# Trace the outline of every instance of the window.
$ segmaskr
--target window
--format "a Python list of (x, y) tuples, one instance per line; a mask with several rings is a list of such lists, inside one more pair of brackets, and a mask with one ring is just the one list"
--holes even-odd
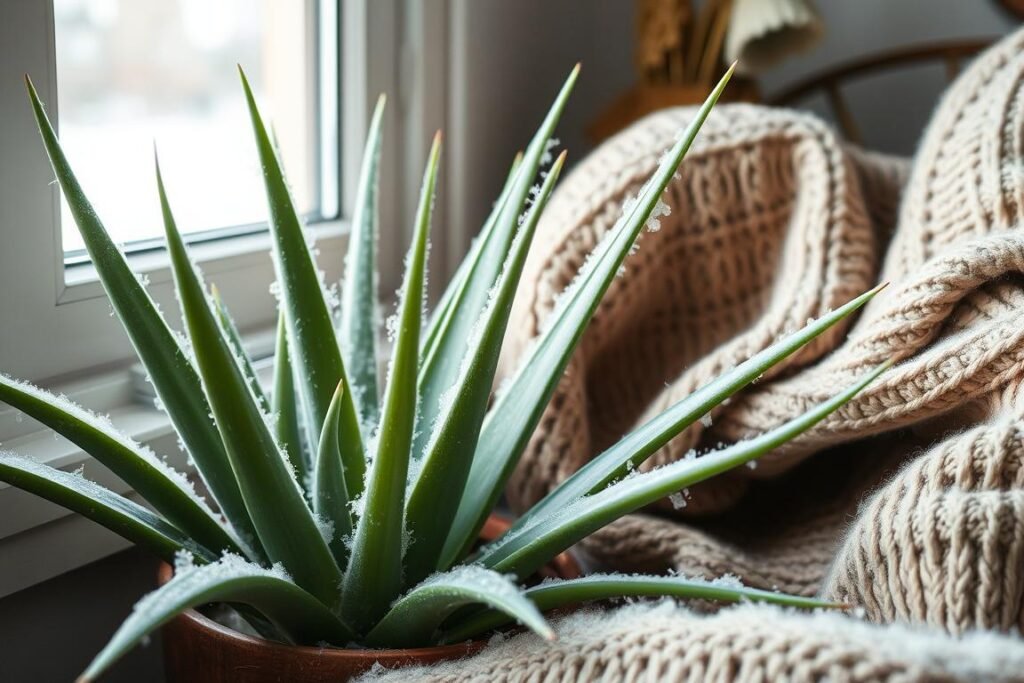
[[(235, 62), (244, 63), (264, 113), (273, 121), (296, 197), (321, 250), (328, 277), (339, 277), (344, 238), (340, 198), (343, 157), (340, 148), (340, 78), (339, 3), (328, 0), (70, 0), (6, 0), (0, 4), (0, 150), (0, 207), (4, 248), (0, 250), (0, 317), (23, 321), (0, 332), (0, 368), (12, 375), (56, 385), (66, 377), (131, 364), (134, 352), (110, 310), (72, 221), (62, 211), (63, 201), (36, 131), (21, 79), (30, 74), (57, 128), (74, 169), (109, 231), (126, 246), (133, 269), (148, 276), (150, 293), (175, 325), (177, 307), (162, 242), (152, 165), (152, 142), (156, 140), (174, 209), (208, 278), (217, 284), (244, 332), (272, 327), (276, 312), (267, 288), (273, 279), (262, 182)], [(369, 99), (351, 88), (345, 95), (355, 115)]]
[[(271, 113), (300, 212), (315, 220), (323, 218), (319, 194), (316, 35), (310, 35), (317, 4), (311, 0), (218, 0), (54, 0), (56, 71), (60, 133), (63, 146), (75, 163), (77, 173), (113, 238), (132, 250), (162, 237), (163, 229), (153, 189), (151, 143), (157, 143), (165, 176), (172, 189), (176, 214), (186, 234), (234, 234), (263, 222), (262, 180), (234, 65), (243, 64), (257, 97)], [(71, 263), (84, 257), (84, 246), (65, 202), (61, 205), (62, 246)]]
[[(400, 198), (381, 205), (382, 292), (395, 290), (404, 245), (401, 214), (408, 199), (398, 192), (406, 163), (421, 167), (422, 151), (410, 161), (399, 151), (420, 141), (418, 128), (411, 136), (401, 131), (400, 104), (417, 111), (417, 96), (399, 92), (401, 34), (419, 19), (403, 19), (394, 0), (1, 0), (0, 15), (0, 371), (63, 393), (96, 412), (110, 414), (113, 423), (181, 467), (185, 464), (165, 415), (139, 396), (131, 344), (115, 318), (74, 229), (62, 216), (62, 200), (34, 123), (21, 77), (28, 73), (44, 101), (75, 169), (108, 229), (125, 242), (131, 268), (148, 276), (148, 291), (175, 327), (179, 322), (166, 256), (159, 239), (150, 143), (156, 137), (172, 203), (207, 279), (217, 284), (244, 335), (255, 344), (271, 340), (277, 311), (268, 289), (273, 277), (264, 193), (234, 62), (243, 62), (264, 112), (274, 122), (288, 173), (329, 282), (339, 279), (346, 241), (345, 215), (353, 192), (366, 125), (378, 92), (391, 93), (382, 166), (382, 195)], [(0, 484), (0, 597), (125, 547), (122, 540), (66, 511)], [(71, 471), (83, 466), (88, 477), (129, 496), (126, 487), (73, 446), (0, 404), (0, 440), (4, 447)], [(444, 12), (431, 15), (444, 24)]]

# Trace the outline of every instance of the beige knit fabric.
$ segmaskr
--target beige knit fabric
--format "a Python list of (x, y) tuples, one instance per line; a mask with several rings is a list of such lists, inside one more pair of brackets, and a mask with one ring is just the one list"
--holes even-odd
[(876, 682), (894, 683), (964, 681), (1020, 681), (1024, 666), (1024, 644), (1019, 639), (990, 633), (975, 633), (956, 640), (935, 631), (897, 627), (878, 628), (850, 618), (827, 614), (801, 614), (764, 606), (741, 606), (710, 616), (699, 616), (666, 602), (653, 606), (628, 606), (611, 613), (582, 612), (555, 622), (560, 638), (550, 644), (529, 633), (495, 643), (473, 658), (429, 667), (375, 672), (362, 678), (383, 683), (418, 681), (438, 683), (508, 683), (553, 681), (590, 681), (652, 683), (668, 681), (765, 683)]
[(829, 597), (863, 606), (870, 620), (882, 622), (901, 620), (932, 623), (956, 634), (977, 627), (1005, 630), (1024, 630), (1024, 425), (1013, 402), (1009, 407), (996, 407), (996, 416), (977, 427), (946, 440), (913, 461), (868, 500), (844, 542), (822, 589)]
[[(1024, 189), (1022, 168), (1024, 33), (1017, 32), (983, 55), (950, 87), (933, 118), (909, 175), (904, 162), (844, 147), (826, 126), (806, 115), (742, 105), (722, 106), (713, 113), (666, 195), (672, 210), (657, 233), (646, 234), (622, 277), (614, 282), (589, 328), (508, 490), (513, 506), (525, 507), (625, 432), (791, 330), (882, 280), (892, 282), (851, 327), (827, 334), (712, 415), (710, 429), (698, 422), (650, 459), (649, 467), (678, 458), (691, 449), (739, 440), (780, 424), (833, 395), (887, 357), (901, 363), (809, 434), (761, 459), (757, 465), (693, 488), (682, 511), (663, 504), (659, 516), (631, 516), (594, 535), (583, 546), (602, 563), (622, 570), (668, 568), (709, 575), (731, 570), (757, 585), (813, 593), (820, 587), (837, 539), (860, 499), (886, 469), (913, 452), (906, 428), (916, 433), (914, 448), (926, 449), (953, 427), (969, 425), (992, 413), (977, 409), (984, 397), (1024, 377), (1024, 235), (1016, 227)], [(516, 308), (502, 368), (508, 373), (590, 248), (609, 228), (693, 110), (675, 109), (652, 115), (603, 146), (577, 167), (551, 200)], [(891, 445), (857, 443), (850, 457), (836, 458), (834, 445), (902, 428)], [(821, 474), (783, 476), (815, 452), (821, 454)], [(832, 498), (817, 504), (806, 492), (821, 489), (825, 481), (840, 483)], [(784, 520), (776, 513), (778, 499), (799, 501)], [(749, 488), (762, 479), (776, 498)], [(671, 519), (708, 517), (708, 521), (685, 525)]]
[[(621, 520), (587, 538), (578, 549), (597, 563), (621, 571), (675, 571), (709, 577), (732, 573), (749, 585), (847, 601), (861, 609), (872, 628), (845, 617), (807, 617), (742, 607), (700, 617), (685, 612), (622, 612), (589, 620), (557, 644), (493, 648), (457, 667), (434, 669), (439, 680), (889, 680), (978, 680), (955, 665), (987, 667), (992, 651), (967, 648), (953, 636), (981, 628), (1007, 632), (999, 648), (1018, 657), (1024, 640), (1024, 353), (1024, 34), (1021, 29), (982, 55), (949, 87), (911, 163), (845, 147), (828, 127), (808, 115), (744, 105), (724, 105), (713, 112), (664, 197), (672, 210), (658, 231), (645, 234), (590, 325), (507, 491), (513, 506), (524, 508), (626, 432), (783, 335), (883, 280), (892, 283), (852, 323), (832, 330), (713, 413), (710, 426), (698, 422), (653, 456), (647, 467), (773, 428), (832, 396), (888, 357), (899, 361), (892, 370), (805, 436), (746, 467), (690, 490), (686, 507), (659, 506)], [(587, 254), (612, 225), (694, 111), (684, 108), (655, 113), (606, 143), (570, 173), (549, 203), (513, 314), (501, 369), (509, 373)], [(923, 624), (937, 630), (936, 659), (922, 660), (896, 621)], [(1014, 663), (1004, 677), (1024, 681), (1024, 667)]]

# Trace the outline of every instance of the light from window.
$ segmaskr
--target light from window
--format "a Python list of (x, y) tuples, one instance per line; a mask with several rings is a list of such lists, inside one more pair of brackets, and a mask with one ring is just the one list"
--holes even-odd
[[(128, 245), (163, 236), (151, 159), (154, 140), (158, 147), (162, 170), (180, 229), (190, 233), (254, 224), (267, 220), (262, 178), (235, 64), (243, 65), (264, 111), (273, 123), (298, 208), (304, 213), (316, 212), (318, 179), (315, 26), (312, 0), (54, 0), (60, 138), (83, 186), (114, 240)], [(66, 204), (62, 203), (62, 239), (66, 254), (84, 247)]]

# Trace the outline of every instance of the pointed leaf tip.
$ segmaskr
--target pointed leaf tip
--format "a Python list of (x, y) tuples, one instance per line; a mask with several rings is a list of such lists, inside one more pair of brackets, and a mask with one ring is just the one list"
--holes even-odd
[(253, 97), (250, 84), (246, 74), (243, 68), (240, 63), (236, 65), (243, 88), (246, 95), (248, 99), (252, 99)]

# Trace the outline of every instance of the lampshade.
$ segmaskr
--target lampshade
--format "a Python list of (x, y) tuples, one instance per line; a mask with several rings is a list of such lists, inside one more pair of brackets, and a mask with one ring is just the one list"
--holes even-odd
[(812, 0), (734, 0), (725, 47), (726, 62), (738, 61), (738, 71), (749, 74), (758, 73), (772, 66), (790, 55), (810, 48), (820, 40), (823, 32), (823, 25)]

